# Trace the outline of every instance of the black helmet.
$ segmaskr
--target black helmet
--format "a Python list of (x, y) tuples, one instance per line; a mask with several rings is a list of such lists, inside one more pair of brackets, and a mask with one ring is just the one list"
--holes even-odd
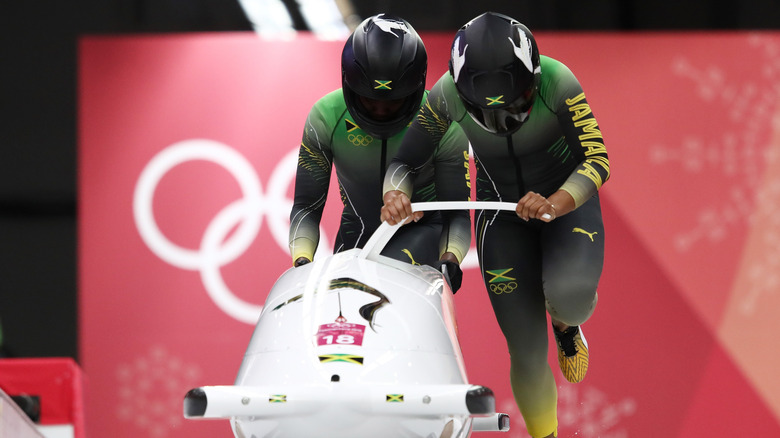
[(458, 92), (473, 120), (489, 132), (505, 136), (511, 135), (526, 121), (538, 91), (541, 73), (538, 47), (529, 29), (518, 21), (501, 14), (487, 12), (471, 20), (458, 31), (454, 39), (449, 67)]
[[(425, 88), (427, 65), (427, 54), (422, 40), (410, 24), (403, 19), (385, 14), (379, 14), (366, 19), (359, 25), (348, 39), (342, 53), (342, 88), (347, 108), (360, 128), (377, 137), (386, 138), (393, 136), (409, 124), (419, 108)], [(374, 120), (360, 101), (360, 96), (376, 100), (394, 100), (405, 99), (400, 109), (388, 120)]]

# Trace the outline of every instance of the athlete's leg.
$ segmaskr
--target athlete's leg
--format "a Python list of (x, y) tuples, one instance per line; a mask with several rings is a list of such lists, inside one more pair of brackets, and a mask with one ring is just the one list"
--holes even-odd
[(440, 221), (428, 221), (424, 222), (412, 223), (402, 226), (384, 248), (381, 254), (394, 259), (417, 265), (430, 265), (439, 259), (439, 239), (442, 227)]
[(548, 310), (558, 328), (564, 329), (568, 326), (578, 326), (585, 322), (593, 313), (597, 300), (597, 287), (602, 272), (604, 256), (604, 230), (598, 197), (597, 195), (572, 212), (549, 223), (542, 227), (542, 243), (544, 291)]
[(517, 218), (491, 220), (487, 216), (494, 212), (478, 212), (475, 226), (478, 254), (483, 277), (497, 321), (506, 339), (510, 357), (510, 378), (514, 397), (531, 436), (538, 438), (547, 436), (557, 431), (557, 394), (555, 381), (548, 360), (548, 325), (541, 279), (541, 266), (538, 227), (523, 222)]
[(548, 312), (550, 313), (558, 351), (558, 362), (563, 375), (569, 382), (577, 383), (583, 380), (589, 368), (589, 349), (583, 333), (581, 325), (592, 315), (598, 298), (597, 288), (603, 265), (604, 251), (604, 232), (598, 197), (596, 195), (576, 210), (544, 226), (542, 234), (544, 290)]

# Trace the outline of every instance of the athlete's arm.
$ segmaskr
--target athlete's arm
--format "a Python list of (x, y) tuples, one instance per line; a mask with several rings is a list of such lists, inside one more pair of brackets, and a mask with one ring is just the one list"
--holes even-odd
[(569, 193), (575, 202), (575, 208), (580, 206), (594, 195), (608, 179), (610, 175), (610, 166), (607, 152), (599, 126), (587, 102), (584, 92), (570, 98), (565, 101), (568, 111), (564, 113), (559, 113), (558, 117), (566, 136), (567, 141), (572, 147), (573, 155), (579, 159), (579, 165), (569, 177), (561, 189)]
[(383, 186), (383, 199), (385, 203), (381, 210), (381, 220), (394, 224), (407, 217), (412, 217), (415, 221), (422, 217), (422, 212), (412, 214), (410, 201), (413, 190), (413, 175), (433, 157), (437, 147), (449, 128), (450, 121), (443, 115), (438, 112), (437, 104), (442, 99), (440, 93), (436, 92), (438, 83), (427, 97), (417, 116), (412, 123), (407, 131), (397, 154), (388, 166)]
[(332, 164), (332, 152), (327, 141), (330, 137), (322, 117), (315, 104), (307, 119), (300, 148), (295, 185), (294, 201), (290, 216), (289, 245), (290, 252), (294, 266), (299, 266), (313, 260), (316, 249), (319, 242), (319, 226), (327, 197), (329, 187)]
[[(449, 128), (441, 140), (434, 157), (436, 196), (437, 201), (469, 201), (471, 193), (469, 166), (469, 142), (459, 124), (451, 123)], [(444, 222), (440, 243), (439, 253), (442, 254), (441, 259), (445, 260), (447, 254), (455, 258), (454, 262), (459, 263), (464, 259), (471, 243), (471, 223), (469, 210), (460, 210), (456, 211), (442, 211)]]
[[(554, 77), (550, 88), (554, 94), (553, 102), (557, 106), (555, 110), (560, 124), (573, 155), (579, 164), (559, 189), (569, 194), (574, 203), (572, 209), (565, 211), (570, 206), (567, 198), (561, 194), (555, 194), (556, 198), (552, 201), (556, 208), (559, 217), (581, 205), (593, 196), (609, 178), (610, 174), (609, 158), (599, 126), (582, 89), (574, 74), (564, 65), (557, 62), (552, 63)], [(561, 210), (557, 210), (560, 204)]]

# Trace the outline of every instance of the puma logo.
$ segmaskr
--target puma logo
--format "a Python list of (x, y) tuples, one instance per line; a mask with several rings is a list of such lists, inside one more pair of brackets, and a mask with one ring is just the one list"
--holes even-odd
[(593, 236), (599, 233), (597, 232), (588, 232), (582, 228), (576, 227), (572, 229), (572, 232), (577, 233), (581, 233), (587, 235), (593, 243), (594, 239)]
[(420, 266), (420, 264), (414, 260), (412, 253), (407, 249), (402, 249), (402, 252), (406, 254), (409, 258), (411, 260), (411, 264), (413, 265)]

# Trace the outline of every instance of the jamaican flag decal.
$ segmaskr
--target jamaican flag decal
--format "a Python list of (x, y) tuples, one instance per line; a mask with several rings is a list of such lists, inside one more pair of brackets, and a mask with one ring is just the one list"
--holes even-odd
[(345, 122), (346, 130), (348, 133), (354, 131), (358, 129), (361, 129), (355, 123), (347, 119), (345, 119)]
[(327, 354), (323, 355), (319, 355), (319, 359), (321, 363), (338, 362), (344, 362), (351, 363), (359, 365), (363, 365), (363, 358), (364, 357), (350, 354)]

